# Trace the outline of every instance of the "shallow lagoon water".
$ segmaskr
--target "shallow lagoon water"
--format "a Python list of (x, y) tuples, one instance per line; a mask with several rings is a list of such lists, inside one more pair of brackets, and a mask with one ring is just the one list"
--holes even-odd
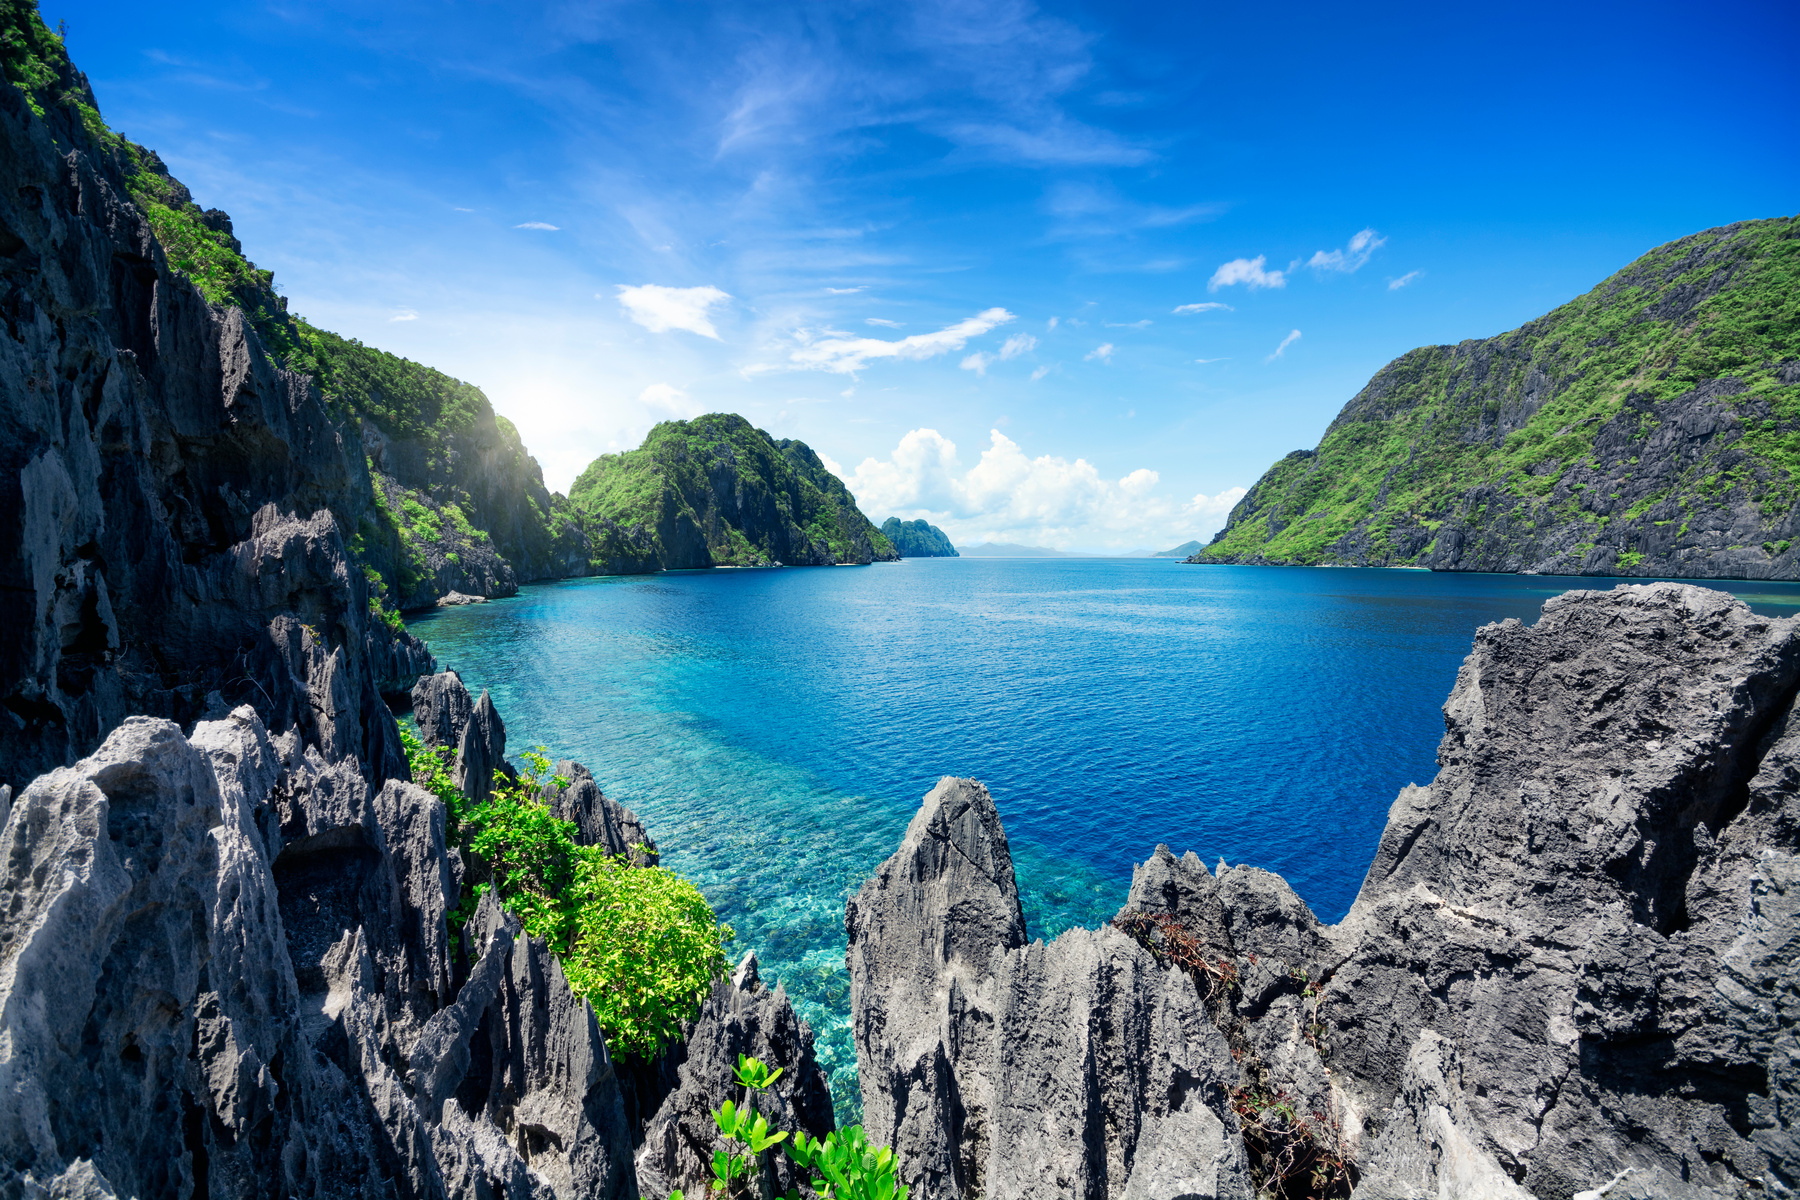
[[(606, 794), (638, 811), (660, 844), (665, 864), (694, 879), (738, 935), (733, 954), (755, 949), (767, 980), (779, 978), (814, 1029), (842, 1119), (858, 1110), (844, 962), (843, 902), (895, 847), (924, 793), (944, 774), (978, 777), (991, 788), (1009, 833), (1032, 937), (1105, 922), (1123, 902), (1133, 866), (1159, 844), (1280, 872), (1327, 922), (1349, 909), (1398, 789), (1433, 778), (1443, 703), (1478, 626), (1511, 617), (1534, 622), (1544, 600), (1573, 587), (1610, 587), (1621, 581), (1356, 569), (1197, 567), (1166, 560), (925, 560), (867, 567), (686, 572), (532, 585), (515, 598), (431, 614), (411, 626), (472, 689), (489, 688), (507, 724), (510, 752), (537, 745), (588, 765)], [(1800, 585), (1718, 581), (1771, 616), (1800, 611)]]

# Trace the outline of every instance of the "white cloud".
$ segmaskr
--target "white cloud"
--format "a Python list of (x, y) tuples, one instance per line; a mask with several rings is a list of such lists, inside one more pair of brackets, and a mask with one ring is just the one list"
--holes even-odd
[(1298, 329), (1294, 329), (1287, 335), (1283, 339), (1275, 351), (1266, 358), (1264, 362), (1271, 362), (1282, 356), (1289, 346), (1301, 339), (1302, 335)]
[(682, 390), (664, 382), (660, 382), (644, 388), (638, 397), (639, 403), (650, 409), (662, 410), (677, 418), (684, 419), (699, 415), (703, 410), (702, 406), (696, 403)]
[(987, 367), (996, 361), (1009, 360), (1035, 349), (1038, 340), (1032, 335), (1021, 333), (1007, 339), (997, 354), (990, 354), (983, 352), (976, 352), (964, 358), (959, 365), (961, 369), (973, 371), (979, 375), (985, 376)]
[(1329, 251), (1317, 251), (1307, 262), (1308, 267), (1321, 271), (1353, 272), (1365, 265), (1374, 251), (1384, 244), (1387, 239), (1376, 234), (1372, 228), (1365, 228), (1352, 236), (1346, 248)]
[(684, 330), (717, 340), (719, 336), (709, 317), (710, 308), (731, 299), (729, 295), (716, 287), (675, 288), (657, 285), (616, 285), (621, 308), (631, 320), (652, 332)]
[(515, 225), (514, 228), (544, 231), (558, 231), (560, 227), (544, 222), (533, 221)]
[(824, 289), (827, 294), (839, 295), (852, 294), (866, 290), (866, 285), (844, 288), (827, 287)]
[(1046, 324), (1047, 330), (1052, 331), (1056, 329), (1059, 323), (1059, 318), (1053, 315), (1048, 319)]
[(1223, 361), (1228, 361), (1229, 357), (1222, 357), (1218, 358), (1200, 358), (1193, 361), (1198, 364), (1208, 364)]
[(1388, 284), (1389, 290), (1397, 290), (1407, 286), (1422, 276), (1424, 272), (1420, 270), (1415, 270), (1397, 278), (1389, 279)]
[(1084, 361), (1098, 360), (1109, 364), (1115, 349), (1114, 344), (1106, 343), (1097, 347), (1084, 356)]
[(999, 353), (999, 358), (1005, 360), (1011, 359), (1030, 352), (1036, 348), (1038, 341), (1033, 335), (1021, 333), (1008, 338), (1004, 343)]
[(402, 308), (397, 310), (389, 319), (389, 323), (396, 322), (403, 322), (414, 321), (418, 319), (418, 313), (414, 310), (410, 308)]
[(887, 460), (868, 458), (844, 478), (863, 511), (878, 521), (890, 515), (927, 518), (961, 542), (1000, 540), (1055, 547), (1172, 544), (1215, 531), (1245, 489), (1236, 487), (1215, 497), (1200, 495), (1184, 505), (1156, 494), (1160, 473), (1142, 466), (1115, 480), (1106, 477), (1089, 461), (1045, 455), (1033, 458), (997, 429), (990, 430), (990, 443), (973, 466), (963, 469), (955, 444), (933, 429), (919, 428), (904, 435)]
[(1252, 290), (1260, 288), (1284, 288), (1287, 280), (1282, 270), (1266, 271), (1266, 256), (1260, 255), (1253, 260), (1241, 258), (1222, 264), (1215, 272), (1208, 284), (1208, 291), (1216, 291), (1223, 287), (1242, 283)]
[(1139, 329), (1148, 327), (1153, 323), (1148, 319), (1142, 319), (1136, 322), (1120, 323), (1105, 322), (1104, 325), (1109, 328), (1135, 328)]
[(1030, 376), (1030, 381), (1035, 382), (1040, 380), (1052, 371), (1050, 367), (1045, 364), (1034, 369)]
[(903, 323), (888, 319), (873, 317), (865, 318), (866, 325), (879, 326), (891, 328), (899, 328), (903, 326)]
[(1203, 493), (1196, 494), (1183, 508), (1183, 513), (1194, 523), (1192, 527), (1203, 528), (1199, 536), (1204, 537), (1222, 527), (1231, 510), (1247, 492), (1246, 488), (1237, 485), (1210, 497)]
[[(969, 340), (1015, 319), (1014, 315), (1003, 308), (995, 307), (935, 332), (910, 336), (894, 341), (859, 336), (829, 329), (822, 338), (814, 341), (808, 331), (799, 331), (796, 335), (801, 344), (789, 354), (790, 369), (819, 370), (843, 374), (853, 374), (865, 368), (872, 359), (922, 360), (962, 349)], [(779, 370), (780, 366), (759, 364), (745, 369), (750, 374)]]
[(1176, 315), (1189, 315), (1218, 310), (1235, 311), (1232, 306), (1221, 302), (1203, 302), (1177, 306), (1171, 312)]

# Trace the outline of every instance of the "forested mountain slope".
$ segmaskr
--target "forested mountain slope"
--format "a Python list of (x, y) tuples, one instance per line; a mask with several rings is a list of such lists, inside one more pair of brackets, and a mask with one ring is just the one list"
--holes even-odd
[(595, 528), (644, 528), (652, 532), (656, 562), (665, 567), (867, 564), (899, 557), (887, 538), (869, 522), (843, 484), (804, 443), (789, 439), (777, 440), (736, 414), (710, 414), (687, 421), (665, 421), (652, 429), (639, 449), (597, 458), (571, 487), (570, 502), (580, 521)]
[(1296, 450), (1274, 465), (1233, 510), (1226, 528), (1189, 562), (1408, 565), (1447, 570), (1793, 579), (1800, 572), (1800, 217), (1728, 224), (1657, 247), (1595, 288), (1538, 320), (1498, 337), (1416, 349), (1389, 364), (1343, 409), (1314, 450)]

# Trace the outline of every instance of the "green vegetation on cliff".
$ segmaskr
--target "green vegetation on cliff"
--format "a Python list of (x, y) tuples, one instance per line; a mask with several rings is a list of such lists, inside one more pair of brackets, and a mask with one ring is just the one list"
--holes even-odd
[(891, 544), (856, 507), (854, 498), (811, 449), (799, 441), (774, 439), (735, 414), (710, 414), (687, 421), (665, 421), (652, 429), (639, 449), (597, 458), (572, 485), (569, 502), (583, 521), (649, 530), (662, 567), (692, 568), (722, 565), (824, 565), (892, 560), (897, 556)]
[(881, 526), (881, 530), (902, 557), (909, 558), (932, 557), (958, 557), (958, 551), (941, 529), (920, 519), (909, 522), (890, 516)]
[(1227, 528), (1191, 562), (1414, 564), (1442, 569), (1794, 578), (1800, 481), (1800, 218), (1735, 223), (1655, 248), (1587, 294), (1507, 335), (1415, 350), (1390, 363), (1340, 412), (1314, 451), (1296, 451), (1275, 464), (1233, 511)]
[(612, 1051), (648, 1059), (679, 1038), (712, 985), (729, 969), (724, 950), (734, 936), (691, 882), (661, 866), (636, 866), (602, 846), (578, 844), (576, 822), (556, 817), (543, 797), (545, 786), (568, 787), (568, 780), (555, 777), (542, 747), (522, 755), (525, 765), (516, 781), (497, 771), (489, 799), (474, 804), (454, 782), (451, 750), (427, 748), (415, 733), (402, 727), (401, 736), (414, 782), (435, 794), (445, 806), (446, 836), (475, 861), (486, 882), (465, 882), (452, 920), (466, 920), (490, 887), (533, 937), (544, 938), (561, 962), (571, 990), (590, 1001)]
[(171, 268), (187, 277), (210, 306), (241, 309), (275, 364), (312, 377), (333, 409), (364, 436), (374, 501), (355, 520), (351, 544), (387, 617), (395, 608), (428, 605), (451, 590), (491, 596), (510, 594), (522, 579), (650, 568), (642, 538), (607, 529), (599, 544), (590, 544), (563, 497), (550, 493), (513, 425), (497, 415), (481, 390), (431, 368), (317, 328), (291, 313), (270, 272), (248, 260), (225, 212), (201, 208), (155, 153), (114, 132), (103, 122), (87, 79), (70, 63), (61, 35), (46, 27), (33, 0), (0, 0), (0, 66), (58, 141), (86, 151), (103, 170), (109, 167), (139, 208)]

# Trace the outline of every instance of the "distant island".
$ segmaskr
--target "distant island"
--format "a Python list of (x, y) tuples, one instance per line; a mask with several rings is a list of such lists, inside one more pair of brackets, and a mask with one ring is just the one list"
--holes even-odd
[(803, 442), (773, 438), (737, 414), (713, 413), (685, 421), (667, 421), (654, 426), (639, 449), (598, 457), (570, 487), (569, 502), (577, 517), (594, 525), (591, 541), (617, 530), (641, 531), (650, 544), (653, 568), (701, 568), (715, 566), (834, 565), (892, 561), (899, 556), (886, 537), (865, 517), (844, 485)]
[(902, 558), (947, 557), (959, 557), (958, 551), (941, 529), (922, 520), (903, 521), (896, 517), (889, 517), (880, 528), (881, 534), (885, 536)]
[(1204, 549), (1204, 544), (1196, 540), (1191, 540), (1174, 548), (1156, 553), (1150, 556), (1156, 558), (1168, 558), (1185, 559), (1200, 552)]

